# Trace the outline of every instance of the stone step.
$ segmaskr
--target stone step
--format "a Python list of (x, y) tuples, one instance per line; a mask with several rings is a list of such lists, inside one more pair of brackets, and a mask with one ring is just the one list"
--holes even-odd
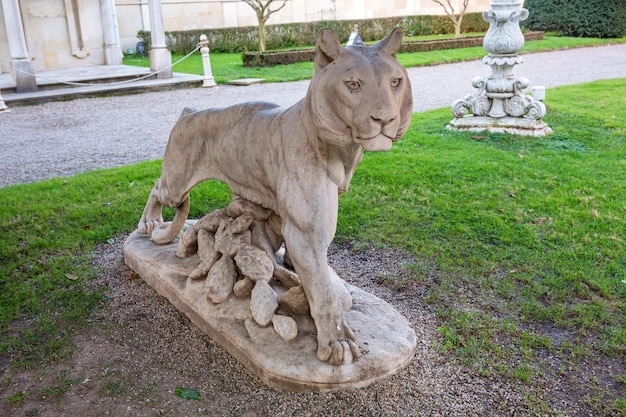
[(113, 95), (130, 94), (148, 91), (156, 91), (166, 89), (196, 87), (202, 84), (203, 77), (197, 75), (174, 73), (172, 78), (164, 79), (159, 79), (146, 68), (124, 65), (107, 66), (103, 65), (71, 69), (51, 70), (36, 72), (38, 90), (33, 92), (17, 92), (11, 75), (7, 73), (0, 74), (0, 93), (7, 105), (35, 104), (41, 102), (99, 95)]

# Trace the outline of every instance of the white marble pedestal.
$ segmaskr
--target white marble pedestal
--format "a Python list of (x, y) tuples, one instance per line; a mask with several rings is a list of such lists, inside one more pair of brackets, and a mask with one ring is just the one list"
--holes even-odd
[(167, 245), (158, 246), (151, 241), (149, 236), (134, 232), (126, 241), (124, 249), (125, 262), (161, 295), (165, 297), (207, 335), (220, 345), (269, 386), (290, 391), (327, 391), (363, 387), (393, 374), (404, 368), (414, 356), (416, 345), (416, 335), (410, 323), (388, 303), (351, 285), (344, 283), (352, 297), (352, 308), (344, 314), (348, 324), (354, 332), (364, 355), (350, 364), (335, 366), (319, 361), (316, 357), (317, 346), (314, 323), (310, 317), (293, 316), (298, 326), (298, 336), (290, 341), (284, 341), (276, 334), (271, 326), (261, 327), (251, 319), (249, 299), (241, 299), (231, 295), (224, 303), (214, 304), (207, 299), (204, 280), (193, 280), (186, 278), (200, 262), (197, 254), (183, 259), (175, 256), (177, 241)]

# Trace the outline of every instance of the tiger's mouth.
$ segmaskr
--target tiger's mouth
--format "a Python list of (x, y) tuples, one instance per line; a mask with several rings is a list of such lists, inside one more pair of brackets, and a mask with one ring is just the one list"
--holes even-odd
[(393, 141), (394, 142), (400, 139), (398, 138), (391, 138), (382, 133), (381, 133), (370, 138), (355, 138), (355, 142), (362, 146), (366, 151), (376, 152), (387, 151), (391, 149)]

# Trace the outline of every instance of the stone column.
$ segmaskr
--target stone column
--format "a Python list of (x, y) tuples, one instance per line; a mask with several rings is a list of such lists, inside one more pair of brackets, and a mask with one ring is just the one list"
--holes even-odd
[(2, 0), (3, 11), (11, 59), (11, 66), (13, 79), (16, 85), (16, 89), (18, 93), (37, 91), (37, 84), (33, 66), (28, 54), (18, 0)]
[(171, 54), (166, 45), (161, 3), (161, 0), (149, 0), (150, 24), (151, 39), (150, 64), (151, 71), (159, 71), (157, 78), (161, 79), (172, 78), (171, 59)]
[(122, 65), (122, 52), (118, 40), (118, 31), (114, 0), (100, 0), (101, 5), (102, 21), (104, 37), (104, 56), (106, 65)]

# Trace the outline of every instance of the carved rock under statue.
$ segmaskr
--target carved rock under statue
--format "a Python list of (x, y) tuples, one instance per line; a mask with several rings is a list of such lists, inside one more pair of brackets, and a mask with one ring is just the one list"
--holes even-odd
[[(328, 265), (327, 252), (336, 230), (339, 194), (345, 192), (364, 151), (386, 151), (407, 131), (412, 116), (412, 91), (407, 73), (394, 57), (402, 42), (402, 31), (395, 29), (377, 45), (342, 47), (336, 34), (330, 30), (320, 31), (316, 45), (315, 72), (305, 98), (286, 110), (267, 102), (250, 102), (223, 109), (194, 110), (186, 108), (170, 134), (162, 165), (161, 176), (152, 190), (137, 229), (127, 240), (124, 249), (126, 263), (205, 332), (269, 385), (283, 389), (321, 391), (364, 386), (395, 373), (407, 365), (415, 353), (416, 337), (411, 325), (391, 305), (341, 280)], [(221, 180), (229, 186), (234, 200), (226, 207), (195, 221), (188, 221), (190, 189), (207, 178)], [(173, 222), (163, 223), (162, 206), (177, 207)]]

